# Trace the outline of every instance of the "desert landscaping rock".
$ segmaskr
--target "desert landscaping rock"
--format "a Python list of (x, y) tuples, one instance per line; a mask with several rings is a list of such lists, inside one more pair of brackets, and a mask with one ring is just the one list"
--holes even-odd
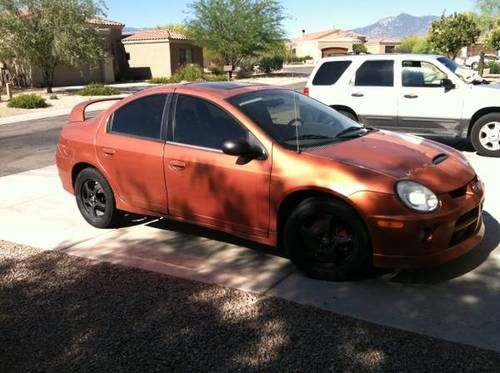
[(48, 252), (0, 240), (0, 372), (38, 371), (43, 372), (80, 371), (284, 371), (411, 372), (492, 372), (500, 367), (500, 355), (492, 352), (376, 325), (315, 308), (271, 297), (166, 276), (135, 269), (78, 258), (55, 252)]

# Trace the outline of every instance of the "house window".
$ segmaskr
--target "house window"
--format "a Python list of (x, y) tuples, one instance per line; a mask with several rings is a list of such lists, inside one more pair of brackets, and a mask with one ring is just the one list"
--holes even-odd
[(394, 53), (395, 49), (395, 46), (385, 46), (385, 53), (388, 54)]
[(192, 53), (192, 49), (190, 48), (179, 48), (179, 52), (180, 64), (183, 65), (193, 63)]

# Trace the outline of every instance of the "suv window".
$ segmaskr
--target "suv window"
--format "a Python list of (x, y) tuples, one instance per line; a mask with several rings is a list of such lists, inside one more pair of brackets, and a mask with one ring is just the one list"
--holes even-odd
[(179, 95), (177, 100), (174, 120), (172, 132), (172, 139), (174, 142), (207, 148), (220, 150), (225, 141), (248, 137), (248, 132), (232, 117), (224, 111), (215, 105), (210, 103), (206, 100), (191, 96), (183, 95)]
[(154, 139), (161, 139), (162, 118), (167, 95), (151, 95), (133, 101), (119, 108), (113, 115), (112, 122), (110, 128), (111, 132)]
[(355, 86), (375, 86), (392, 87), (394, 84), (394, 61), (390, 60), (374, 60), (364, 62), (359, 68), (356, 73), (355, 80)]
[(323, 63), (318, 70), (313, 80), (312, 85), (334, 85), (350, 65), (351, 65), (352, 61), (333, 61)]
[(441, 80), (448, 78), (446, 74), (439, 69), (432, 63), (424, 61), (402, 61), (402, 87), (441, 87)]

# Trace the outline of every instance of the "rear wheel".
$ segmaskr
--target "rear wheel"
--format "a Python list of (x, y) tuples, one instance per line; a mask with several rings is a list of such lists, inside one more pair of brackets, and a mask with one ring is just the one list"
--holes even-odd
[(292, 261), (304, 272), (311, 277), (324, 280), (337, 281), (345, 281), (353, 278), (367, 269), (371, 261), (371, 253), (368, 235), (363, 223), (354, 210), (346, 204), (336, 199), (311, 197), (301, 202), (291, 214), (284, 228), (284, 243)]
[(123, 216), (122, 212), (116, 209), (114, 195), (110, 186), (102, 174), (94, 168), (87, 168), (78, 173), (75, 183), (75, 194), (78, 207), (82, 215), (87, 222), (97, 228), (109, 228), (118, 226)]
[(479, 118), (474, 124), (471, 131), (471, 143), (480, 155), (500, 157), (500, 113), (491, 113)]

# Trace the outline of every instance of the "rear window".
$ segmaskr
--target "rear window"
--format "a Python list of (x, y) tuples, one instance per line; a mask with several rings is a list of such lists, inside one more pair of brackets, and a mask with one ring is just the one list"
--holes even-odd
[(375, 86), (392, 87), (394, 84), (394, 61), (390, 60), (374, 60), (372, 61), (367, 61), (363, 63), (356, 73), (355, 82), (355, 86)]
[(333, 61), (323, 63), (318, 70), (313, 80), (313, 85), (334, 85), (350, 65), (352, 61)]

